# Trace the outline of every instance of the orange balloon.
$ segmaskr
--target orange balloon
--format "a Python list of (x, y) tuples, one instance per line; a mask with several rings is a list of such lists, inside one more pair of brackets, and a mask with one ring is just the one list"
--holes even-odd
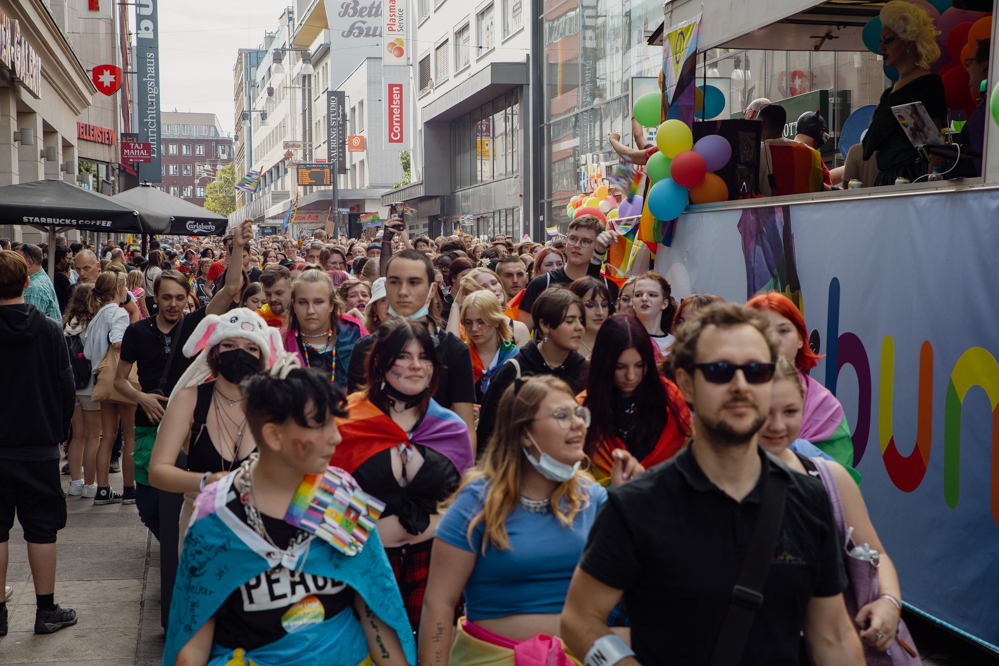
[(966, 61), (972, 58), (974, 53), (977, 48), (977, 42), (975, 43), (969, 43), (964, 46), (961, 53), (960, 64), (964, 69), (967, 69)]
[(695, 106), (694, 113), (695, 117), (700, 113), (703, 107), (703, 101), (704, 97), (703, 92), (698, 86), (695, 90)]
[(689, 189), (690, 200), (694, 204), (701, 204), (714, 203), (728, 200), (729, 196), (728, 187), (725, 182), (721, 177), (714, 173), (709, 172), (705, 174), (704, 178), (701, 183), (694, 187)]
[[(663, 90), (664, 82), (664, 74), (663, 70), (660, 70), (660, 72), (658, 76), (658, 84), (661, 91)], [(991, 35), (991, 30), (990, 33)]]
[(977, 40), (984, 39), (990, 39), (992, 31), (992, 16), (986, 16), (973, 23), (968, 35), (968, 43), (973, 46), (977, 46)]

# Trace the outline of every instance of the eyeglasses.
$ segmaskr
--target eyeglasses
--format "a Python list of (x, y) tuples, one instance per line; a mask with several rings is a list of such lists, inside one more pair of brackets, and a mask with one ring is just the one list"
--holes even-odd
[(761, 384), (770, 381), (773, 377), (775, 369), (775, 363), (763, 363), (755, 362), (739, 365), (724, 361), (719, 362), (695, 364), (693, 367), (700, 370), (708, 382), (718, 384), (725, 384), (731, 382), (737, 370), (741, 370), (747, 382), (751, 384)]
[(567, 239), (567, 245), (578, 245), (583, 248), (587, 248), (591, 246), (594, 242), (594, 240), (576, 237), (577, 236), (569, 236)]
[(554, 418), (561, 429), (569, 431), (572, 427), (573, 421), (572, 416), (580, 420), (585, 428), (589, 428), (591, 421), (591, 412), (586, 406), (580, 406), (573, 409), (563, 407), (556, 410), (550, 417)]
[(609, 308), (609, 303), (607, 300), (599, 301), (600, 302), (591, 300), (584, 303), (584, 307), (588, 309), (595, 309), (599, 306), (600, 308), (605, 310)]

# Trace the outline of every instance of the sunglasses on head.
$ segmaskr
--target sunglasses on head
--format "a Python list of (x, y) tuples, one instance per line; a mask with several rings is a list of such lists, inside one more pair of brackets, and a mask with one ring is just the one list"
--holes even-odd
[(772, 379), (775, 371), (775, 363), (763, 363), (755, 362), (739, 365), (724, 361), (719, 362), (694, 364), (693, 368), (700, 369), (708, 383), (723, 384), (731, 382), (737, 370), (741, 370), (747, 382), (751, 384), (759, 384), (768, 382)]

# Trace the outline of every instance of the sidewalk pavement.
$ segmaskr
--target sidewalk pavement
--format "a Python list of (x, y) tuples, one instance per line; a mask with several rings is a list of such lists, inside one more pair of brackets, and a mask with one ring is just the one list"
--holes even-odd
[[(34, 635), (35, 598), (22, 530), (16, 522), (10, 536), (7, 582), (14, 590), (9, 604), (9, 634), (0, 639), (0, 664), (47, 664), (119, 666), (160, 666), (165, 636), (160, 621), (159, 544), (141, 523), (135, 505), (94, 506), (91, 498), (67, 497), (68, 517), (67, 526), (57, 534), (58, 556), (55, 602), (78, 612), (78, 624), (49, 635)], [(111, 485), (119, 491), (122, 486), (121, 474), (111, 474)], [(64, 489), (68, 488), (69, 476), (62, 476)]]

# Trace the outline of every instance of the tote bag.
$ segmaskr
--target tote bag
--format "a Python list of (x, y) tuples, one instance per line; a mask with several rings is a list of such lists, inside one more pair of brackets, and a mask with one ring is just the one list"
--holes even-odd
[[(95, 402), (109, 402), (135, 406), (137, 403), (120, 394), (113, 385), (120, 357), (119, 350), (115, 348), (113, 344), (109, 344), (108, 349), (98, 365), (95, 373), (96, 380), (91, 399)], [(137, 369), (133, 363), (128, 380), (137, 391), (141, 391), (141, 387), (138, 381)]]

